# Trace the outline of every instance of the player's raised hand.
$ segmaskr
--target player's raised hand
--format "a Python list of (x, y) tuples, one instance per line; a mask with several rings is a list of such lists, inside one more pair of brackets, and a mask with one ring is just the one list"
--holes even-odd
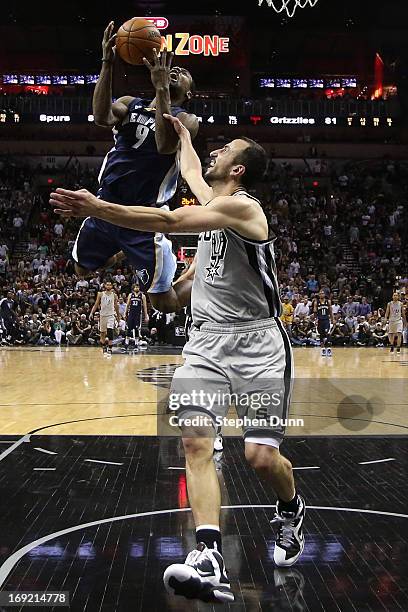
[(190, 138), (190, 133), (188, 129), (183, 125), (178, 118), (168, 114), (164, 113), (163, 117), (171, 123), (179, 137), (186, 137)]
[(143, 58), (143, 62), (150, 72), (152, 83), (156, 90), (158, 87), (169, 87), (170, 81), (170, 70), (173, 57), (173, 53), (168, 53), (165, 46), (159, 55), (155, 49), (153, 49), (153, 59), (150, 63), (146, 58)]
[(85, 189), (74, 191), (59, 188), (50, 194), (50, 205), (54, 208), (54, 212), (65, 217), (82, 217), (93, 216), (98, 210), (100, 202), (94, 195)]
[(102, 43), (102, 59), (112, 64), (115, 56), (115, 42), (116, 34), (113, 34), (114, 27), (114, 23), (115, 22), (111, 21), (106, 28), (104, 32)]

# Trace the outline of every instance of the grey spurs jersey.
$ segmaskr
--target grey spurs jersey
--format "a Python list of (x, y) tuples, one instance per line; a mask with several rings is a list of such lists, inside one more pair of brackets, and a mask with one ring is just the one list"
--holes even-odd
[[(230, 323), (254, 321), (281, 316), (281, 306), (276, 271), (275, 256), (273, 243), (275, 238), (262, 241), (249, 240), (230, 228), (222, 230), (207, 231), (200, 234), (196, 258), (196, 268), (192, 291), (192, 312), (193, 324), (198, 327), (203, 323)], [(258, 202), (260, 201), (243, 191), (238, 191), (231, 195), (248, 197)]]

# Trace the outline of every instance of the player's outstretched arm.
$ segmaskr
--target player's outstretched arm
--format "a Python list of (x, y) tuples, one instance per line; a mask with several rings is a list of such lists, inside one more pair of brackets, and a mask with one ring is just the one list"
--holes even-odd
[(136, 206), (124, 206), (103, 201), (84, 189), (73, 191), (58, 188), (50, 197), (50, 203), (56, 213), (66, 217), (95, 217), (119, 226), (143, 231), (167, 233), (178, 232), (198, 232), (221, 229), (230, 228), (251, 239), (262, 240), (266, 238), (268, 233), (266, 218), (259, 207), (255, 208), (252, 200), (245, 198), (240, 198), (229, 196), (219, 196), (212, 200), (208, 206), (189, 206), (170, 211), (150, 207)]
[(181, 146), (180, 165), (181, 163), (181, 174), (188, 184), (191, 190), (198, 199), (201, 204), (207, 204), (213, 197), (213, 190), (205, 181), (202, 175), (202, 169), (201, 162), (193, 146), (189, 130), (183, 124), (179, 119), (168, 114), (164, 114), (165, 118), (172, 127), (180, 140)]

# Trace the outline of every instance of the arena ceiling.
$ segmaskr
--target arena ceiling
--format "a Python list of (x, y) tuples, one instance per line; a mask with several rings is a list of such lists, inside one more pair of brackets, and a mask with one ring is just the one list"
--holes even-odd
[[(185, 15), (213, 15), (222, 24), (227, 15), (243, 15), (252, 41), (247, 53), (252, 70), (264, 65), (266, 69), (301, 70), (316, 70), (335, 73), (350, 70), (350, 61), (354, 57), (355, 70), (364, 70), (376, 50), (381, 52), (386, 62), (391, 63), (398, 57), (405, 63), (408, 56), (408, 41), (405, 25), (408, 14), (408, 2), (404, 0), (320, 0), (315, 7), (297, 11), (293, 19), (285, 18), (266, 6), (258, 7), (258, 0), (248, 0), (244, 3), (208, 0), (204, 3), (187, 3), (180, 0), (139, 2), (124, 0), (119, 5), (119, 11), (115, 10), (111, 0), (98, 0), (98, 3), (79, 0), (62, 3), (46, 0), (38, 4), (26, 1), (19, 3), (11, 3), (3, 10), (0, 25), (0, 70), (49, 69), (91, 69), (99, 66), (101, 34), (106, 23), (113, 18), (118, 25), (132, 16), (150, 14), (156, 16)], [(306, 59), (309, 65), (303, 65)]]

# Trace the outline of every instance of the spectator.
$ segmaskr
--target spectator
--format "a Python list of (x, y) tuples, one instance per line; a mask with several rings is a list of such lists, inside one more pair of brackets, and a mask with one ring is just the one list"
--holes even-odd
[(298, 318), (302, 319), (309, 316), (310, 312), (310, 303), (308, 298), (307, 296), (303, 298), (303, 301), (298, 303), (295, 308), (294, 313), (294, 317), (298, 317)]
[(60, 220), (54, 226), (54, 232), (57, 237), (62, 237), (64, 229), (64, 227)]
[(78, 322), (76, 318), (72, 321), (72, 325), (71, 325), (69, 330), (66, 334), (67, 344), (77, 345), (78, 344), (82, 341), (82, 337), (80, 324)]
[(346, 304), (344, 305), (342, 310), (345, 317), (346, 318), (352, 317), (350, 318), (352, 318), (357, 316), (359, 312), (359, 304), (357, 304), (352, 296), (350, 296), (347, 300)]
[(318, 292), (319, 288), (319, 283), (315, 276), (315, 274), (310, 274), (308, 279), (307, 282), (307, 288), (310, 296)]
[(362, 296), (362, 300), (360, 305), (359, 303), (358, 311), (358, 315), (362, 316), (367, 317), (371, 314), (371, 305), (367, 302), (367, 298)]
[(282, 312), (281, 319), (290, 338), (291, 335), (291, 325), (292, 327), (294, 309), (292, 305), (289, 300), (289, 297), (284, 297), (282, 307)]

